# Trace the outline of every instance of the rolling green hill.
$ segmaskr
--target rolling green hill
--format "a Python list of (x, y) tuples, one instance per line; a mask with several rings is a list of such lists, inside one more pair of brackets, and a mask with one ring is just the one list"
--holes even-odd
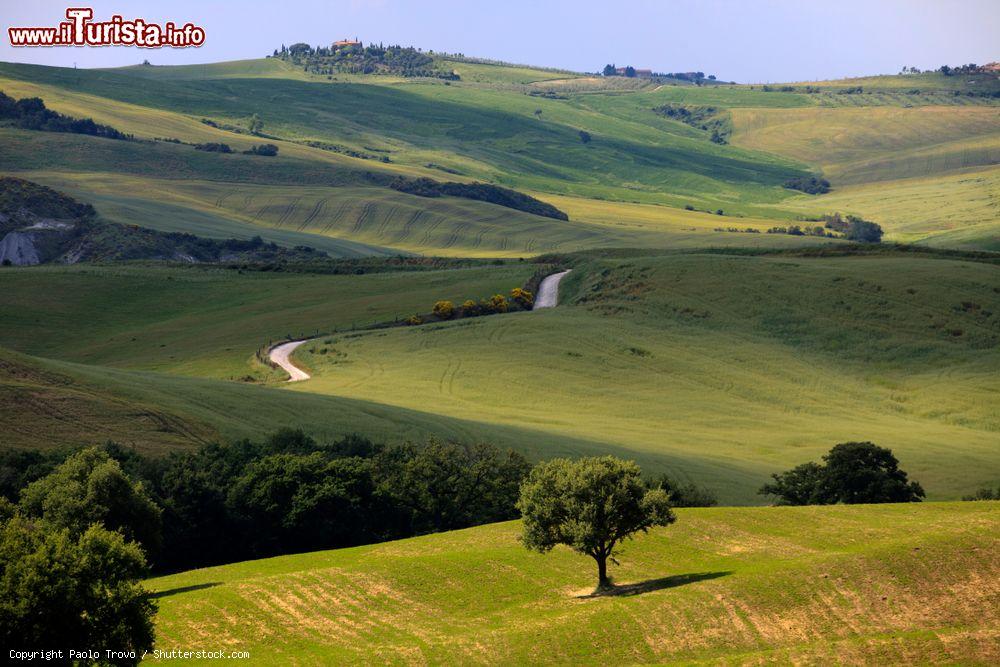
[(523, 284), (535, 270), (535, 265), (518, 264), (435, 271), (413, 271), (350, 275), (282, 274), (214, 268), (167, 267), (138, 264), (91, 266), (45, 266), (5, 271), (0, 299), (0, 344), (29, 354), (81, 363), (223, 379), (250, 377), (257, 380), (272, 376), (253, 356), (257, 349), (272, 341), (403, 318), (415, 312), (429, 312), (435, 300), (448, 299), (459, 302), (507, 292)]
[(516, 539), (518, 523), (505, 523), (366, 547), (280, 557), (188, 572), (148, 581), (158, 601), (157, 648), (163, 650), (206, 645), (247, 652), (259, 664), (399, 663), (500, 664), (543, 663), (612, 664), (637, 663), (676, 664), (850, 663), (855, 664), (991, 664), (1000, 659), (998, 626), (1000, 506), (996, 502), (836, 507), (679, 510), (677, 524), (629, 542), (614, 575), (619, 595), (588, 597), (596, 579), (592, 561), (561, 548), (545, 556), (527, 553)]
[[(80, 198), (103, 198), (119, 220), (173, 229), (191, 228), (211, 236), (252, 235), (257, 227), (271, 229), (269, 239), (286, 243), (302, 240), (291, 231), (324, 237), (311, 244), (335, 253), (382, 252), (384, 247), (426, 254), (513, 256), (599, 247), (740, 245), (751, 240), (700, 235), (710, 220), (680, 209), (727, 213), (717, 227), (760, 227), (843, 208), (884, 225), (890, 239), (969, 248), (996, 248), (995, 206), (965, 206), (951, 198), (943, 220), (932, 200), (966, 169), (991, 169), (997, 164), (998, 108), (994, 99), (966, 95), (987, 91), (992, 82), (928, 74), (779, 87), (634, 83), (546, 70), (446, 60), (438, 65), (458, 71), (463, 79), (454, 82), (361, 75), (317, 76), (276, 58), (192, 66), (78, 70), (0, 63), (0, 88), (15, 96), (37, 95), (62, 114), (88, 117), (143, 138), (174, 138), (189, 142), (222, 141), (241, 151), (260, 140), (245, 132), (254, 113), (282, 152), (268, 164), (240, 155), (191, 155), (190, 147), (169, 145), (105, 146), (88, 137), (43, 137), (5, 129), (0, 168), (68, 187)], [(474, 201), (414, 201), (384, 187), (399, 174), (451, 180), (480, 180), (518, 189), (544, 199), (569, 199), (590, 214), (562, 226)], [(734, 131), (730, 145), (713, 144), (707, 132), (652, 112), (663, 104), (713, 108)], [(240, 206), (216, 192), (192, 198), (191, 189), (207, 190), (206, 180), (258, 185), (315, 185), (324, 191), (288, 195), (269, 209), (260, 203), (273, 194), (252, 190)], [(821, 172), (833, 181), (837, 197), (800, 197), (780, 184), (807, 171)], [(907, 204), (903, 211), (891, 210), (855, 189), (876, 181)], [(955, 196), (990, 203), (997, 197), (992, 178), (965, 185)], [(643, 221), (651, 217), (669, 223), (642, 230)], [(302, 201), (303, 209), (285, 216), (289, 202)], [(786, 240), (768, 237), (752, 243), (781, 244)], [(345, 248), (350, 241), (375, 247)], [(865, 93), (843, 95), (861, 85)]]
[[(837, 442), (869, 439), (892, 448), (934, 499), (951, 499), (1000, 479), (995, 452), (1000, 298), (996, 264), (885, 253), (857, 257), (731, 256), (707, 253), (649, 256), (621, 253), (626, 259), (572, 259), (578, 265), (562, 287), (564, 303), (558, 309), (380, 331), (343, 333), (346, 328), (427, 311), (437, 299), (481, 298), (521, 284), (536, 270), (532, 264), (352, 276), (289, 274), (145, 266), (39, 267), (2, 273), (0, 345), (50, 360), (64, 380), (29, 382), (41, 394), (81, 384), (86, 393), (170, 415), (206, 437), (256, 437), (290, 423), (322, 437), (358, 431), (396, 442), (418, 433), (513, 446), (535, 458), (612, 451), (637, 459), (647, 470), (665, 470), (715, 489), (725, 503), (760, 503), (755, 491), (769, 474), (817, 457)], [(295, 360), (315, 375), (311, 381), (273, 390), (202, 379), (272, 381), (282, 377), (254, 359), (254, 352), (270, 340), (334, 331), (297, 351)], [(48, 420), (24, 420), (33, 403), (6, 415), (18, 428), (18, 444), (53, 443)], [(92, 418), (69, 420), (58, 429), (76, 444), (123, 436)], [(149, 447), (178, 440), (168, 431), (162, 440), (147, 434), (126, 438)], [(10, 387), (32, 373), (8, 372)], [(375, 422), (358, 414), (378, 408)], [(351, 410), (318, 407), (350, 404)]]
[(647, 466), (669, 467), (717, 490), (726, 502), (755, 502), (754, 490), (773, 472), (819, 456), (837, 441), (872, 440), (893, 449), (934, 498), (951, 498), (1000, 477), (996, 453), (1000, 320), (1000, 287), (996, 265), (896, 256), (830, 258), (730, 257), (705, 254), (606, 260), (581, 265), (563, 284), (565, 305), (550, 312), (520, 314), (329, 340), (300, 348), (295, 357), (314, 372), (314, 379), (290, 388), (297, 392), (361, 398), (453, 417), (473, 416), (484, 422), (523, 426), (553, 434), (600, 441), (630, 450)]

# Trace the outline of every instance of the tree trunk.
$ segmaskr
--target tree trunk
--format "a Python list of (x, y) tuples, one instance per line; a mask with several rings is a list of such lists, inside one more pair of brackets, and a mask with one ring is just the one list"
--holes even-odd
[(603, 590), (611, 587), (607, 575), (607, 557), (603, 555), (595, 556), (597, 562), (599, 577), (598, 590)]

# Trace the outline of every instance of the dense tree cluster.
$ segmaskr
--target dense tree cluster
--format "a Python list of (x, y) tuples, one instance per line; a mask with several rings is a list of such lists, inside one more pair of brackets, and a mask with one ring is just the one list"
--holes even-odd
[(890, 449), (880, 447), (870, 442), (849, 442), (836, 445), (823, 458), (823, 464), (812, 462), (802, 464), (786, 472), (772, 475), (773, 481), (763, 486), (758, 493), (776, 496), (781, 505), (805, 505), (918, 502), (926, 495), (919, 483), (908, 480), (907, 473), (899, 469), (897, 460)]
[(673, 120), (679, 121), (691, 126), (711, 133), (710, 138), (714, 143), (726, 144), (731, 133), (731, 126), (723, 111), (717, 107), (713, 106), (666, 104), (653, 108), (653, 112)]
[(357, 74), (390, 74), (407, 77), (430, 77), (456, 80), (460, 77), (453, 72), (436, 68), (432, 57), (415, 48), (396, 45), (352, 44), (313, 47), (304, 43), (297, 43), (286, 48), (283, 44), (281, 49), (274, 51), (273, 56), (287, 60), (313, 73), (329, 75), (338, 72)]
[[(697, 85), (701, 85), (707, 81), (716, 82), (718, 78), (714, 75), (710, 75), (706, 76), (704, 72), (696, 71), (698, 72), (675, 72), (671, 73), (657, 72), (652, 73), (652, 78), (658, 78), (662, 79), (667, 78), (691, 82)], [(636, 69), (630, 65), (623, 68), (619, 68), (614, 64), (607, 64), (601, 69), (601, 74), (608, 77), (615, 76), (622, 76), (631, 78), (637, 76)]]
[(938, 72), (946, 76), (959, 75), (966, 75), (986, 73), (988, 71), (981, 66), (973, 63), (955, 66), (942, 65), (938, 70)]
[(838, 213), (824, 215), (823, 219), (825, 228), (841, 233), (848, 240), (866, 243), (880, 243), (883, 233), (881, 226), (876, 223), (851, 215), (843, 217)]
[(156, 570), (173, 570), (274, 555), (361, 544), (515, 518), (518, 488), (531, 468), (522, 455), (487, 445), (466, 446), (433, 441), (420, 445), (383, 446), (354, 435), (323, 445), (297, 430), (284, 430), (261, 442), (240, 441), (224, 445), (212, 444), (195, 451), (153, 459), (113, 444), (84, 450), (73, 455), (7, 451), (0, 454), (0, 490), (28, 521), (41, 521), (78, 537), (95, 524), (120, 534), (128, 542), (140, 545)]
[(25, 210), (39, 217), (61, 219), (89, 218), (95, 215), (95, 210), (92, 205), (80, 202), (66, 194), (34, 182), (11, 176), (0, 176), (0, 212), (11, 217)]
[(230, 153), (234, 152), (228, 144), (218, 142), (207, 142), (203, 143), (194, 144), (194, 149), (207, 152)]
[(484, 183), (439, 182), (429, 178), (412, 179), (404, 177), (399, 177), (389, 184), (393, 189), (409, 194), (425, 197), (451, 196), (487, 202), (541, 216), (561, 220), (568, 220), (568, 215), (552, 205), (511, 189)]
[(109, 126), (95, 123), (91, 118), (79, 119), (64, 115), (46, 108), (42, 99), (35, 97), (16, 100), (0, 90), (0, 120), (23, 129), (82, 134), (120, 140), (133, 140), (133, 135), (123, 133)]
[(785, 188), (798, 190), (810, 194), (824, 194), (830, 191), (830, 182), (826, 179), (813, 176), (802, 176), (789, 179), (782, 184)]
[(710, 507), (718, 504), (717, 496), (710, 490), (705, 487), (699, 486), (691, 482), (684, 483), (678, 481), (666, 474), (662, 474), (647, 481), (647, 487), (651, 489), (661, 489), (668, 494), (670, 502), (673, 507)]
[(1000, 500), (1000, 486), (995, 489), (987, 487), (979, 489), (973, 494), (963, 496), (962, 501), (977, 501)]
[(243, 151), (243, 154), (265, 156), (276, 156), (280, 150), (275, 144), (267, 143), (258, 145), (254, 145), (250, 149)]

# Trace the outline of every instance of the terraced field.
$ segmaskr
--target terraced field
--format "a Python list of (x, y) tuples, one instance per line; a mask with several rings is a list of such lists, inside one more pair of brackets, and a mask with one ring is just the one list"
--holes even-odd
[(561, 548), (545, 556), (527, 553), (517, 541), (518, 523), (506, 523), (371, 546), (274, 558), (188, 572), (149, 581), (158, 599), (157, 648), (186, 648), (210, 641), (249, 654), (259, 664), (398, 663), (512, 664), (545, 662), (591, 664), (652, 663), (662, 664), (831, 663), (873, 664), (928, 663), (993, 664), (1000, 658), (998, 629), (1000, 508), (996, 502), (977, 503), (876, 506), (679, 510), (677, 524), (631, 541), (613, 575), (620, 586), (617, 596), (588, 596), (594, 585), (593, 562)]

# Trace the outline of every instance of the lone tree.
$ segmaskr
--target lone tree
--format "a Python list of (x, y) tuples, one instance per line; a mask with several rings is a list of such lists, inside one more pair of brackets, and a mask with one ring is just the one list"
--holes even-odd
[(881, 447), (869, 442), (848, 442), (836, 445), (823, 458), (824, 464), (806, 463), (784, 473), (772, 475), (774, 482), (763, 486), (758, 493), (778, 496), (778, 504), (789, 505), (919, 502), (926, 494), (919, 483), (909, 480), (906, 472), (899, 469), (897, 460), (890, 449)]
[(608, 456), (577, 460), (557, 459), (536, 466), (522, 486), (517, 506), (523, 517), (523, 542), (527, 548), (545, 553), (559, 544), (567, 545), (577, 552), (594, 557), (598, 568), (598, 590), (611, 587), (607, 572), (607, 561), (617, 564), (615, 556), (622, 541), (656, 526), (667, 526), (675, 521), (667, 493), (661, 489), (650, 489), (644, 484), (638, 464)]

